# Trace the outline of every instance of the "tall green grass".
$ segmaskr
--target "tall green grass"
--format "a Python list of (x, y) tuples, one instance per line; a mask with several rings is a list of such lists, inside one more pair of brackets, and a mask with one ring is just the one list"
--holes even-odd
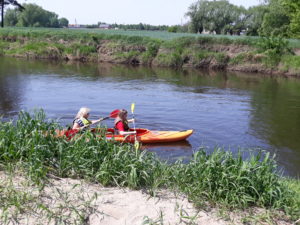
[[(283, 210), (292, 218), (297, 219), (300, 207), (299, 188), (290, 188), (292, 182), (283, 178), (276, 173), (276, 164), (273, 157), (268, 154), (261, 154), (253, 155), (245, 161), (241, 154), (234, 156), (231, 152), (227, 152), (221, 149), (217, 149), (211, 154), (206, 153), (205, 148), (197, 151), (189, 163), (185, 164), (179, 161), (173, 164), (164, 163), (154, 155), (145, 151), (136, 150), (129, 144), (120, 144), (105, 140), (105, 138), (97, 138), (90, 132), (86, 132), (76, 139), (69, 141), (64, 138), (55, 138), (55, 129), (62, 129), (57, 122), (47, 121), (43, 111), (39, 111), (32, 115), (26, 112), (20, 112), (18, 120), (9, 122), (0, 121), (0, 168), (8, 169), (17, 165), (26, 172), (31, 179), (42, 186), (49, 174), (62, 177), (82, 178), (108, 186), (118, 186), (136, 189), (146, 188), (154, 195), (157, 188), (170, 188), (185, 193), (197, 206), (202, 206), (208, 203), (233, 208), (246, 208), (252, 206), (257, 206)], [(298, 183), (292, 183), (293, 187), (297, 187)]]

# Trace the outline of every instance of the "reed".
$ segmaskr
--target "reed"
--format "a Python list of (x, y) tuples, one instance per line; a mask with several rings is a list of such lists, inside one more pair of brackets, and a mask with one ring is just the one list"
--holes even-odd
[(205, 149), (201, 149), (195, 153), (190, 162), (185, 164), (179, 161), (173, 164), (169, 164), (160, 160), (153, 154), (146, 151), (137, 151), (131, 144), (120, 144), (94, 137), (92, 133), (88, 131), (72, 141), (55, 137), (55, 129), (63, 128), (55, 121), (48, 121), (43, 111), (37, 111), (32, 115), (27, 112), (20, 112), (17, 121), (0, 121), (0, 164), (4, 169), (17, 165), (23, 169), (30, 179), (42, 187), (45, 181), (50, 174), (60, 177), (82, 178), (108, 186), (128, 187), (134, 189), (148, 189), (153, 196), (158, 188), (171, 188), (184, 193), (199, 207), (208, 204), (222, 206), (229, 208), (246, 208), (254, 206), (283, 210), (289, 216), (294, 219), (298, 219), (300, 206), (299, 181), (285, 179), (276, 173), (276, 163), (273, 156), (266, 153), (253, 154), (245, 160), (241, 152), (237, 155), (219, 148), (210, 154), (206, 153)]

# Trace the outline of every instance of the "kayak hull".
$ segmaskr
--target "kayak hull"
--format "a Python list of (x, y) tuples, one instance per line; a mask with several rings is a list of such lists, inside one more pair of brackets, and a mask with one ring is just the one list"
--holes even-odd
[[(104, 133), (107, 140), (111, 140), (120, 142), (129, 143), (134, 143), (136, 138), (138, 142), (146, 144), (149, 143), (166, 143), (180, 141), (187, 139), (193, 132), (193, 130), (173, 131), (152, 131), (147, 129), (139, 128), (136, 129), (137, 134), (136, 135), (118, 135), (114, 134), (114, 129), (110, 128), (106, 129), (100, 128), (93, 128), (95, 129), (91, 129), (91, 132), (95, 134), (97, 137), (102, 138)], [(78, 134), (79, 134), (79, 130), (59, 130), (61, 131), (57, 131), (57, 136), (65, 136), (70, 139), (71, 139)]]

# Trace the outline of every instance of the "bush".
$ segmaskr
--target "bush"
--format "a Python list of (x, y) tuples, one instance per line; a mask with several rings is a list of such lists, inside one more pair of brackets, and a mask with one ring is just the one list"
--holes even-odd
[(168, 28), (168, 32), (176, 33), (178, 30), (178, 26), (172, 26)]
[(258, 42), (258, 46), (259, 48), (262, 52), (270, 50), (275, 54), (283, 54), (290, 53), (292, 52), (290, 48), (289, 47), (289, 43), (286, 39), (274, 37), (262, 37)]

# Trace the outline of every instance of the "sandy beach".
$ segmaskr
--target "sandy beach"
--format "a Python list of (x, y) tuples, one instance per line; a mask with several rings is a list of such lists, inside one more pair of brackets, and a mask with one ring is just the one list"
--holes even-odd
[[(40, 189), (31, 183), (23, 176), (14, 174), (9, 175), (0, 171), (0, 186), (1, 196), (4, 200), (3, 207), (0, 208), (1, 224), (24, 224), (28, 225), (47, 224), (79, 224), (102, 225), (131, 225), (154, 224), (164, 225), (195, 224), (215, 225), (236, 224), (241, 224), (242, 215), (232, 214), (220, 217), (217, 210), (213, 209), (208, 212), (201, 210), (197, 210), (193, 205), (184, 195), (176, 194), (167, 190), (161, 190), (157, 192), (155, 197), (149, 195), (146, 191), (140, 190), (133, 190), (115, 187), (111, 188), (104, 187), (99, 184), (93, 184), (82, 180), (78, 180), (67, 178), (58, 178), (52, 177), (43, 189)], [(277, 221), (276, 224), (290, 224), (283, 221)], [(10, 205), (9, 202), (14, 202), (14, 205)]]
[(2, 223), (7, 222), (11, 224), (65, 224), (118, 225), (164, 224), (229, 224), (219, 218), (212, 212), (208, 213), (203, 211), (197, 211), (184, 195), (176, 195), (170, 191), (162, 190), (158, 192), (155, 197), (151, 197), (148, 193), (140, 190), (134, 190), (119, 188), (107, 188), (97, 184), (91, 184), (84, 181), (69, 179), (50, 179), (50, 181), (43, 190), (39, 190), (35, 185), (30, 185), (28, 181), (21, 176), (9, 176), (1, 172), (1, 179), (0, 186), (4, 194), (10, 195), (13, 191), (14, 197), (26, 196), (26, 200), (21, 207), (20, 210), (13, 206), (6, 212), (1, 209), (1, 215), (7, 214), (8, 218), (5, 222), (2, 218)]

